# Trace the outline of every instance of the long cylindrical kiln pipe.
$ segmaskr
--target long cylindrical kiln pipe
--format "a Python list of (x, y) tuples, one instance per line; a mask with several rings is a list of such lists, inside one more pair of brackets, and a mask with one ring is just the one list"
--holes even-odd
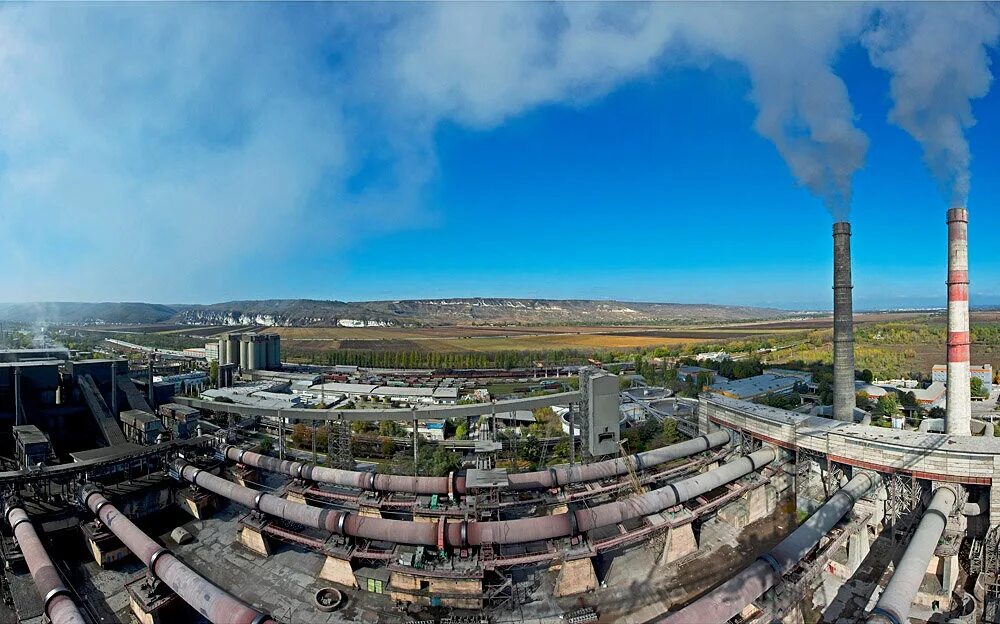
[(876, 473), (863, 472), (854, 477), (801, 525), (768, 553), (759, 557), (755, 562), (718, 587), (683, 609), (657, 621), (663, 624), (702, 624), (708, 622), (725, 622), (739, 614), (744, 608), (778, 583), (780, 579), (798, 564), (855, 504), (882, 480)]
[(70, 591), (66, 588), (38, 536), (26, 512), (19, 506), (10, 506), (6, 512), (6, 518), (21, 549), (39, 595), (43, 601), (45, 614), (53, 624), (84, 624), (86, 623), (71, 597)]
[(935, 492), (889, 582), (880, 597), (867, 621), (872, 624), (904, 624), (909, 621), (908, 617), (913, 600), (919, 589), (931, 558), (945, 528), (949, 514), (955, 506), (957, 495), (951, 486), (940, 486)]
[(970, 349), (968, 246), (967, 232), (968, 212), (965, 208), (953, 208), (947, 212), (948, 236), (948, 276), (947, 280), (948, 298), (947, 378), (946, 397), (946, 430), (947, 434), (967, 436), (971, 435)]
[(248, 605), (198, 574), (169, 551), (152, 540), (107, 500), (95, 487), (85, 486), (81, 493), (81, 500), (122, 543), (146, 565), (153, 576), (161, 580), (183, 600), (214, 624), (277, 624), (270, 616)]
[(772, 449), (763, 449), (712, 470), (630, 499), (544, 517), (485, 522), (452, 521), (442, 518), (438, 524), (364, 517), (352, 513), (295, 503), (268, 493), (244, 487), (190, 465), (183, 459), (175, 460), (174, 467), (182, 478), (198, 486), (252, 509), (300, 524), (343, 535), (407, 544), (462, 547), (486, 544), (508, 544), (538, 541), (569, 536), (658, 512), (725, 485), (770, 463), (776, 456)]
[[(261, 469), (319, 482), (366, 490), (423, 494), (466, 494), (466, 477), (459, 475), (444, 477), (417, 477), (335, 469), (301, 462), (277, 459), (231, 446), (226, 448), (226, 457), (231, 460)], [(509, 490), (542, 490), (569, 484), (611, 478), (628, 474), (630, 462), (635, 470), (643, 470), (730, 443), (730, 433), (719, 431), (676, 444), (632, 455), (628, 460), (617, 458), (585, 465), (577, 465), (509, 475)]]
[(833, 365), (834, 369), (833, 412), (834, 419), (853, 423), (856, 404), (855, 387), (852, 282), (851, 249), (851, 228), (848, 222), (842, 221), (833, 224), (834, 254), (834, 314)]

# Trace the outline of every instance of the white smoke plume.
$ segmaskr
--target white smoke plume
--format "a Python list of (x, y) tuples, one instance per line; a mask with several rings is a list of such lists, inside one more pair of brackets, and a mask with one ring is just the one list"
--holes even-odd
[(743, 64), (747, 67), (752, 84), (750, 98), (759, 110), (753, 129), (774, 143), (798, 182), (822, 200), (835, 220), (846, 220), (850, 209), (853, 176), (863, 166), (869, 140), (854, 124), (855, 116), (845, 83), (834, 73), (832, 67), (842, 46), (860, 33), (867, 10), (864, 5), (849, 3), (749, 3), (713, 4), (690, 7), (693, 17), (687, 35), (695, 45)]
[(992, 80), (988, 47), (995, 44), (1000, 36), (1000, 16), (996, 5), (974, 2), (916, 3), (887, 4), (880, 12), (878, 23), (863, 38), (873, 64), (890, 72), (893, 106), (889, 119), (911, 134), (922, 146), (925, 163), (939, 182), (953, 206), (966, 206), (970, 184), (970, 148), (964, 132), (975, 123), (970, 100), (987, 95)]
[(852, 176), (863, 164), (869, 140), (854, 124), (854, 113), (845, 84), (831, 69), (844, 42), (860, 34), (868, 8), (853, 3), (747, 3), (559, 4), (553, 5), (440, 3), (426, 6), (417, 18), (403, 20), (386, 38), (393, 87), (411, 91), (411, 97), (400, 100), (421, 114), (448, 118), (473, 127), (489, 127), (543, 103), (589, 101), (628, 80), (678, 65), (705, 64), (723, 58), (746, 66), (752, 86), (749, 96), (759, 111), (754, 130), (774, 143), (797, 180), (823, 201), (836, 219), (846, 218), (850, 203)]

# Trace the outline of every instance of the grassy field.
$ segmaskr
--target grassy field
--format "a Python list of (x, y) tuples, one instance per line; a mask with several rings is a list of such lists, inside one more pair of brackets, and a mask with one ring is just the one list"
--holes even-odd
[[(507, 352), (538, 353), (541, 359), (562, 352), (581, 360), (593, 353), (624, 357), (640, 352), (649, 355), (688, 355), (699, 351), (721, 349), (736, 353), (749, 352), (771, 365), (797, 361), (830, 363), (832, 356), (832, 317), (712, 325), (658, 326), (494, 326), (378, 327), (362, 328), (328, 327), (265, 328), (282, 336), (284, 355), (291, 360), (322, 361), (330, 353), (429, 354), (430, 359), (442, 354), (471, 355), (472, 359), (483, 361), (481, 355)], [(856, 362), (859, 369), (869, 368), (881, 377), (930, 373), (932, 365), (944, 363), (946, 315), (942, 312), (857, 313), (856, 317)], [(979, 338), (972, 346), (973, 364), (989, 363), (1000, 371), (1000, 311), (974, 311), (971, 316), (974, 337), (979, 330)], [(187, 340), (193, 344), (237, 328), (174, 326), (160, 325), (87, 330), (101, 337), (133, 332), (172, 343)], [(762, 345), (782, 348), (770, 353), (753, 353)]]
[(778, 335), (800, 331), (792, 328), (776, 328), (761, 326), (732, 328), (722, 327), (708, 328), (572, 326), (516, 327), (451, 326), (447, 327), (414, 328), (273, 328), (282, 336), (283, 344), (294, 351), (313, 352), (331, 349), (346, 349), (380, 351), (395, 351), (400, 350), (443, 353), (464, 352), (489, 352), (509, 350), (540, 351), (564, 349), (585, 350), (634, 350), (693, 343)]

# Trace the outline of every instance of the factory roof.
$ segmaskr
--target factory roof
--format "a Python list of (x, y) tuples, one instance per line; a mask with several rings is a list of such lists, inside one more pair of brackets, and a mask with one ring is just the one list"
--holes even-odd
[(170, 410), (176, 413), (183, 413), (185, 414), (198, 413), (198, 410), (178, 403), (167, 403), (160, 405), (160, 408)]
[(714, 373), (715, 371), (711, 369), (698, 366), (687, 365), (684, 365), (677, 367), (678, 373), (686, 375), (693, 374), (697, 374), (701, 372), (707, 372)]
[[(993, 370), (992, 364), (988, 364), (978, 365), (970, 364), (970, 370), (978, 372), (984, 372)], [(939, 372), (943, 372), (947, 370), (947, 365), (942, 364), (932, 366), (932, 371)]]
[(9, 349), (0, 349), (0, 361), (8, 362), (13, 361), (49, 358), (54, 357), (58, 359), (69, 360), (70, 356), (69, 350), (64, 347), (51, 347), (49, 348)]
[(763, 371), (766, 374), (771, 374), (786, 377), (794, 377), (805, 381), (808, 383), (812, 381), (814, 375), (810, 372), (790, 369), (776, 368), (768, 368)]
[(890, 392), (896, 390), (893, 388), (887, 388), (883, 386), (869, 384), (863, 381), (855, 381), (855, 392), (865, 392), (869, 397), (878, 398), (886, 395)]
[(63, 361), (59, 360), (25, 360), (27, 361), (7, 362), (0, 362), (0, 367), (7, 368), (16, 368), (39, 367), (47, 366), (52, 367), (58, 366)]
[(159, 419), (154, 414), (139, 410), (128, 410), (120, 412), (119, 419), (133, 426), (138, 427), (154, 422), (159, 423)]
[(12, 427), (15, 437), (24, 444), (29, 444), (46, 443), (49, 441), (47, 437), (36, 425), (20, 425)]
[(791, 390), (801, 379), (794, 377), (790, 377), (766, 374), (722, 383), (712, 384), (709, 388), (712, 392), (739, 399), (753, 398), (771, 393)]
[(97, 448), (83, 451), (71, 452), (70, 455), (74, 460), (80, 462), (95, 459), (101, 459), (131, 454), (142, 448), (138, 445), (129, 443), (114, 446)]
[(943, 397), (946, 391), (946, 387), (944, 383), (935, 381), (926, 388), (908, 390), (913, 393), (918, 402), (925, 403), (935, 403)]
[(912, 393), (917, 401), (924, 404), (932, 404), (937, 402), (945, 395), (946, 387), (944, 383), (937, 381), (933, 382), (926, 388), (910, 388), (868, 384), (861, 381), (855, 381), (856, 392), (864, 392), (870, 397), (875, 398), (879, 398), (893, 392), (901, 394)]
[(267, 379), (271, 379), (284, 380), (293, 382), (298, 381), (306, 381), (314, 384), (322, 379), (321, 374), (277, 371), (257, 370), (250, 371), (252, 378)]
[(537, 421), (532, 411), (528, 410), (517, 410), (513, 412), (508, 411), (495, 413), (498, 420), (511, 421), (515, 421), (521, 423), (533, 423)]
[(317, 384), (311, 387), (312, 390), (334, 393), (351, 394), (371, 394), (378, 386), (374, 384), (359, 384), (335, 382), (325, 382), (327, 383)]
[(193, 372), (182, 373), (163, 376), (154, 376), (154, 382), (173, 382), (196, 379), (208, 379), (208, 374), (202, 371), (195, 371)]
[(457, 399), (459, 389), (452, 387), (415, 387), (344, 383), (336, 382), (328, 382), (313, 386), (309, 389), (315, 392), (324, 392), (338, 394), (372, 395), (390, 397), (426, 397), (438, 399)]

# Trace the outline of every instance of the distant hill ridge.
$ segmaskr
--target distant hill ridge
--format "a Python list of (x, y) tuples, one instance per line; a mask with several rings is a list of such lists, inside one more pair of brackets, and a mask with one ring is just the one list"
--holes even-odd
[(614, 324), (660, 322), (711, 322), (782, 318), (794, 315), (788, 311), (766, 308), (704, 304), (656, 303), (605, 300), (573, 300), (506, 298), (435, 298), (427, 299), (351, 302), (297, 299), (234, 301), (203, 305), (120, 302), (91, 303), (59, 302), (0, 304), (0, 320), (57, 324), (146, 324), (167, 323), (203, 325), (333, 326), (440, 325), (475, 323), (512, 324), (577, 324), (581, 323)]

